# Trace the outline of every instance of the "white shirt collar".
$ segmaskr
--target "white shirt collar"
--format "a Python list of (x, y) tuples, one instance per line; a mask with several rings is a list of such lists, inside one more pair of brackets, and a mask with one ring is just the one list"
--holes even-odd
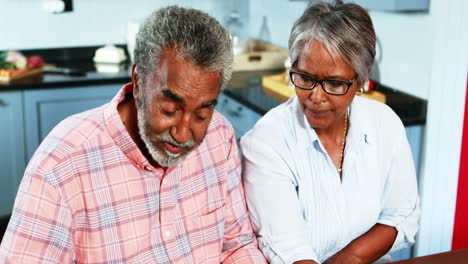
[[(376, 129), (372, 129), (368, 121), (366, 110), (361, 107), (356, 101), (363, 100), (360, 96), (355, 96), (350, 106), (349, 119), (350, 124), (347, 136), (347, 144), (372, 144), (375, 138), (373, 132)], [(295, 121), (297, 128), (296, 130), (298, 134), (296, 138), (305, 148), (314, 147), (319, 147), (324, 150), (314, 129), (309, 124), (307, 119), (300, 106), (300, 102), (295, 95), (291, 102), (291, 103), (295, 104)]]

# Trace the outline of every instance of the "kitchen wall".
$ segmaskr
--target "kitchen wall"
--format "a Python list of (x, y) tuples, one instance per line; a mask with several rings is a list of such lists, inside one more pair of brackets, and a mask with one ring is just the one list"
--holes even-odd
[(233, 9), (238, 9), (242, 20), (247, 26), (248, 22), (248, 0), (232, 1), (202, 0), (137, 0), (133, 1), (117, 0), (73, 0), (73, 12), (54, 14), (47, 13), (42, 7), (44, 0), (0, 0), (1, 13), (0, 18), (0, 50), (21, 49), (30, 49), (97, 45), (126, 43), (126, 33), (128, 21), (139, 20), (148, 15), (154, 10), (161, 7), (173, 4), (193, 7), (205, 11), (224, 23), (227, 13)]

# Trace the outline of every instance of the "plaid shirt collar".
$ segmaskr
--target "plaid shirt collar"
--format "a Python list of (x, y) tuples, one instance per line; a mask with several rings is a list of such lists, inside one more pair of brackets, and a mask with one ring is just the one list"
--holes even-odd
[[(122, 121), (118, 112), (117, 108), (120, 103), (124, 101), (126, 93), (130, 93), (133, 91), (133, 87), (132, 83), (128, 83), (119, 91), (109, 103), (108, 107), (105, 109), (104, 114), (105, 123), (109, 133), (118, 147), (119, 147), (129, 160), (133, 162), (138, 169), (158, 170), (164, 173), (164, 170), (160, 167), (156, 168), (152, 166), (148, 160), (143, 154), (131, 137), (124, 125)], [(174, 170), (176, 167), (171, 168), (167, 168), (165, 172), (166, 174)]]

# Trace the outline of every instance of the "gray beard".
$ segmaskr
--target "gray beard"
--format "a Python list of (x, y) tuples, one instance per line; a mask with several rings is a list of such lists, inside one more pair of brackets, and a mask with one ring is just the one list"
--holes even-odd
[(162, 167), (166, 168), (171, 167), (178, 165), (183, 162), (190, 152), (194, 149), (200, 145), (195, 143), (192, 137), (185, 143), (179, 143), (173, 138), (169, 132), (170, 128), (169, 128), (162, 132), (157, 134), (154, 134), (153, 138), (162, 142), (167, 142), (173, 145), (187, 149), (188, 151), (177, 154), (173, 154), (165, 148), (163, 151), (159, 150), (153, 143), (150, 131), (150, 127), (147, 122), (145, 104), (141, 101), (145, 98), (141, 98), (137, 104), (137, 114), (139, 134), (147, 149), (152, 158)]

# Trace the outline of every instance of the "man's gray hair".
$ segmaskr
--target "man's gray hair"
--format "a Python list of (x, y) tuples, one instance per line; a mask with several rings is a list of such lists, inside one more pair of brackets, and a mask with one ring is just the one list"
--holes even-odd
[(313, 4), (307, 8), (300, 18), (296, 21), (292, 29), (289, 40), (289, 49), (292, 63), (297, 63), (298, 57), (306, 44), (314, 40), (325, 46), (332, 56), (336, 56), (342, 59), (350, 65), (359, 76), (358, 78), (362, 83), (368, 80), (368, 69), (373, 66), (375, 55), (376, 37), (372, 21), (367, 11), (359, 5), (352, 3), (347, 3), (343, 4), (341, 0), (334, 3), (320, 2)]
[(184, 8), (176, 6), (170, 6), (158, 10), (152, 13), (141, 25), (136, 37), (135, 52), (135, 63), (140, 77), (139, 85), (142, 90), (148, 79), (157, 69), (161, 54), (166, 48), (171, 47), (176, 48), (179, 57), (191, 61), (193, 64), (211, 72), (217, 72), (221, 75), (222, 79), (220, 87), (222, 90), (226, 86), (231, 77), (232, 71), (232, 63), (233, 59), (231, 41), (229, 37), (229, 33), (222, 27), (218, 21), (207, 14), (198, 10)]

